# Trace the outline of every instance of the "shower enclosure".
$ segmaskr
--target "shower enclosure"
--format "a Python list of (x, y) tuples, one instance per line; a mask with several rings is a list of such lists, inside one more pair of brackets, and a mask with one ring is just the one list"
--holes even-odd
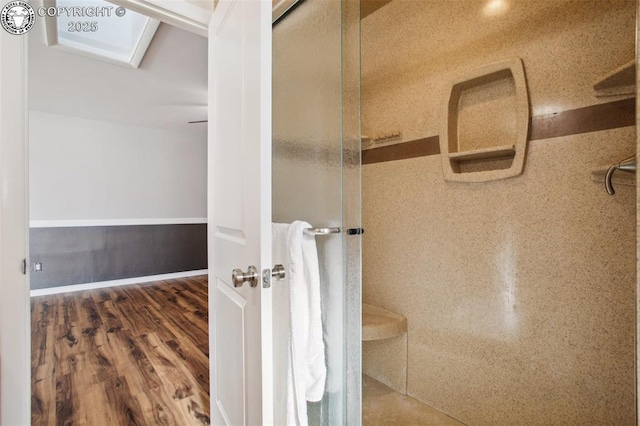
[[(367, 378), (364, 385), (365, 422), (391, 414), (399, 423), (414, 424), (416, 412), (424, 419), (428, 407), (449, 417), (441, 424), (505, 425), (510, 424), (636, 424), (636, 180), (629, 157), (636, 153), (636, 28), (638, 3), (634, 0), (517, 0), (411, 1), (393, 0), (362, 19), (362, 128), (371, 143), (363, 152), (363, 302), (406, 317), (406, 335), (363, 343), (363, 373), (387, 390), (367, 398)], [(605, 191), (605, 174), (612, 164), (621, 169), (611, 175), (615, 196)]]
[[(308, 403), (309, 422), (313, 425), (360, 424), (360, 266), (361, 235), (347, 232), (361, 227), (360, 184), (360, 74), (359, 65), (360, 25), (359, 0), (306, 0), (287, 3), (288, 11), (276, 17), (273, 28), (273, 145), (272, 214), (273, 222), (284, 223), (302, 220), (317, 228), (338, 228), (341, 232), (316, 235), (320, 268), (322, 316), (326, 354), (327, 376), (324, 399), (317, 403)], [(274, 374), (276, 384), (286, 371), (286, 354), (274, 353)], [(284, 409), (281, 395), (276, 391), (275, 424), (283, 424)], [(274, 310), (278, 309), (276, 292), (274, 292)], [(274, 335), (278, 333), (278, 324), (274, 323)]]

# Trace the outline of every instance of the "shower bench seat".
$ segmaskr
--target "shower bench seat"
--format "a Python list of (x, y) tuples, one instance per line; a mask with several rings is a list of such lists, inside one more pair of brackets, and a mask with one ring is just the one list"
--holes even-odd
[(362, 310), (362, 340), (365, 341), (385, 339), (404, 335), (407, 331), (407, 321), (404, 316), (370, 304), (363, 303)]

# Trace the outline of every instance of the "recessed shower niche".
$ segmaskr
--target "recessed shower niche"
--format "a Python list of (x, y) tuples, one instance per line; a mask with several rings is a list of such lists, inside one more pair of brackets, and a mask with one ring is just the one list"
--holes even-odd
[(481, 182), (505, 178), (519, 175), (523, 169), (529, 125), (529, 103), (524, 68), (521, 60), (517, 58), (488, 65), (481, 68), (459, 74), (453, 81), (447, 93), (448, 97), (445, 105), (444, 120), (440, 137), (440, 147), (444, 176), (447, 181)]

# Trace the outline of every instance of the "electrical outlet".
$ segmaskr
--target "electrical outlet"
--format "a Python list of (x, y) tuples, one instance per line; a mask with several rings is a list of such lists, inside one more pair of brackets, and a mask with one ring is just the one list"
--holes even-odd
[(38, 262), (37, 262), (33, 264), (33, 271), (38, 272), (42, 271), (42, 263)]

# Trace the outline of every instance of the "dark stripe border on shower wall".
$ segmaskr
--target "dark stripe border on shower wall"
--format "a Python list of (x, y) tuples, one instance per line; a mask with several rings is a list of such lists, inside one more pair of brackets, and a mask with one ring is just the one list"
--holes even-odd
[[(532, 118), (530, 122), (529, 139), (531, 141), (612, 129), (636, 125), (636, 98), (631, 98), (622, 100), (590, 106)], [(412, 141), (362, 151), (362, 164), (370, 164), (440, 154), (439, 141), (438, 135)]]
[(363, 19), (367, 16), (371, 14), (387, 4), (392, 0), (361, 0), (361, 19)]
[(148, 276), (207, 269), (207, 224), (165, 224), (161, 225), (139, 225), (72, 227), (30, 228), (30, 263), (42, 263), (42, 271), (31, 271), (31, 290)]
[(433, 136), (431, 137), (390, 145), (378, 148), (374, 148), (362, 151), (362, 163), (367, 164), (407, 159), (432, 155), (440, 154), (439, 141), (439, 136)]
[(530, 130), (530, 140), (537, 140), (619, 128), (635, 125), (636, 121), (635, 110), (635, 97), (624, 100), (601, 104), (532, 118)]

